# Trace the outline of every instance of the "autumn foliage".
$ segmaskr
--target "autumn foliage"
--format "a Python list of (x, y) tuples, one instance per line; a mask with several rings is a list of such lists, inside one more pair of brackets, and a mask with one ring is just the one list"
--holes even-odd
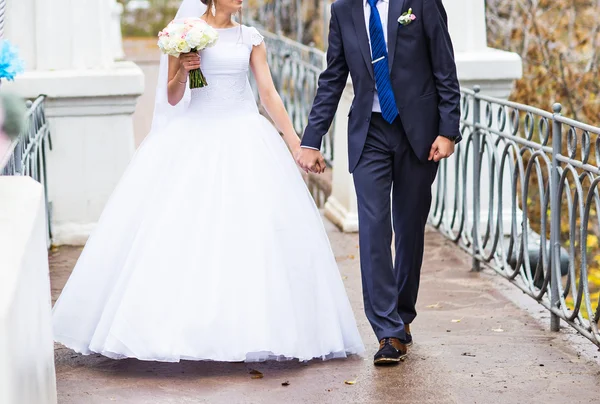
[(599, 81), (600, 43), (600, 0), (486, 0), (486, 9), (489, 46), (518, 53), (523, 61), (524, 71), (523, 78), (517, 81), (511, 98), (515, 101), (548, 110), (554, 102), (563, 103), (563, 114), (596, 126), (600, 125), (600, 85)]
[[(519, 53), (523, 61), (523, 77), (516, 82), (510, 100), (544, 109), (549, 111), (553, 103), (558, 102), (563, 106), (562, 114), (595, 126), (600, 126), (600, 67), (600, 0), (486, 0), (486, 9), (488, 46)], [(600, 285), (600, 248), (598, 241), (600, 226), (598, 219), (598, 206), (592, 205), (587, 229), (589, 233), (583, 247), (580, 241), (576, 242), (576, 251), (583, 250), (589, 267), (587, 277), (590, 285), (593, 310), (597, 307)], [(532, 186), (531, 194), (527, 195), (528, 209), (531, 213), (532, 227), (536, 228), (541, 215), (550, 213), (540, 211), (540, 197)], [(572, 243), (569, 235), (570, 225), (566, 207), (567, 200), (563, 194), (563, 217), (561, 221), (562, 245), (568, 249)], [(590, 189), (591, 177), (583, 174), (582, 170), (577, 170), (582, 179), (582, 187), (584, 194), (599, 192), (598, 188)], [(576, 284), (581, 279), (581, 254), (575, 253)], [(579, 240), (581, 232), (581, 213), (577, 209), (576, 213), (575, 240)], [(571, 196), (575, 195), (575, 181), (570, 181)], [(595, 152), (592, 148), (590, 163), (595, 164)], [(592, 146), (596, 141), (597, 136), (590, 134)], [(578, 147), (577, 157), (581, 156), (581, 141)], [(573, 294), (569, 294), (567, 301), (572, 304)]]

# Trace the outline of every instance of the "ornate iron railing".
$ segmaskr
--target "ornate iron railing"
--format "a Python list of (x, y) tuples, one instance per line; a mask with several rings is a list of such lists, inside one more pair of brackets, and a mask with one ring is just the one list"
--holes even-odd
[(561, 116), (561, 105), (555, 104), (553, 113), (524, 105), (484, 96), (476, 91), (462, 90), (462, 110), (461, 129), (464, 139), (457, 147), (455, 157), (442, 163), (434, 191), (430, 223), (473, 256), (473, 269), (479, 270), (482, 264), (494, 270), (541, 304), (551, 312), (551, 330), (558, 331), (560, 318), (600, 347), (598, 324), (600, 317), (599, 296), (600, 284), (594, 285), (593, 279), (600, 278), (600, 247), (597, 240), (600, 235), (600, 128), (584, 124)]
[(24, 127), (20, 135), (12, 143), (7, 154), (3, 157), (0, 157), (0, 175), (9, 175), (18, 176), (20, 175), (29, 176), (44, 185), (45, 194), (47, 219), (48, 240), (52, 240), (51, 215), (51, 207), (48, 196), (46, 160), (47, 151), (51, 150), (52, 146), (49, 125), (46, 119), (44, 107), (45, 96), (40, 96), (34, 102), (28, 101), (27, 104), (28, 108), (26, 117)]
[(307, 43), (306, 40), (314, 41), (313, 34), (315, 28), (321, 28), (322, 34), (322, 39), (326, 42), (328, 32), (329, 12), (330, 5), (332, 0), (321, 0), (317, 2), (308, 2), (300, 0), (279, 0), (275, 1), (267, 0), (253, 0), (251, 7), (244, 7), (244, 21), (252, 20), (255, 27), (258, 20), (261, 26), (268, 31), (280, 35), (284, 35), (295, 40), (300, 43)]
[[(268, 53), (268, 61), (275, 85), (283, 101), (287, 111), (299, 136), (303, 133), (317, 88), (319, 76), (326, 66), (325, 53), (317, 48), (306, 46), (285, 37), (261, 30), (261, 34), (265, 37)], [(333, 127), (324, 138), (322, 151), (325, 158), (330, 165), (334, 157), (333, 140)], [(253, 82), (255, 93), (258, 97), (255, 83)]]

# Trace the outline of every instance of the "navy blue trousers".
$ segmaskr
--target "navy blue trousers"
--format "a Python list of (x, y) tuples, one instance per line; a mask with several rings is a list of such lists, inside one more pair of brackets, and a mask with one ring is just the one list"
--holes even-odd
[[(416, 305), (424, 247), (424, 233), (431, 202), (431, 187), (437, 172), (438, 164), (434, 162), (421, 162), (413, 152), (399, 118), (392, 124), (387, 123), (379, 113), (373, 113), (367, 138), (360, 160), (353, 174), (358, 201), (360, 256), (365, 312), (378, 339), (389, 337), (405, 338), (404, 324), (410, 324), (416, 316)], [(394, 233), (395, 259), (392, 255), (392, 237)]]

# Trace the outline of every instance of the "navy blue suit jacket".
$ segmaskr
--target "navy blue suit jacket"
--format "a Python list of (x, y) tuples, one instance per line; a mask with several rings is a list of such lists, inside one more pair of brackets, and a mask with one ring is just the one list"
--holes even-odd
[[(388, 46), (390, 77), (400, 118), (410, 144), (417, 157), (422, 161), (426, 161), (432, 144), (438, 135), (460, 138), (459, 126), (460, 118), (460, 91), (456, 71), (453, 48), (447, 27), (446, 13), (440, 0), (389, 0)], [(370, 47), (364, 17), (364, 0), (337, 0), (332, 5), (326, 70), (320, 75), (318, 88), (302, 141), (303, 146), (320, 149), (322, 138), (330, 128), (349, 74), (352, 79), (355, 96), (350, 110), (348, 128), (349, 170), (353, 171), (359, 161), (366, 139), (372, 112), (375, 84)], [(404, 27), (396, 20), (411, 7), (417, 19)]]

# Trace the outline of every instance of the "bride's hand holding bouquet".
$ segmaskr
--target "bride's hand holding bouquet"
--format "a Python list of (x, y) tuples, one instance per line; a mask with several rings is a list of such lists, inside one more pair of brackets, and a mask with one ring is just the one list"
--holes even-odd
[(164, 54), (179, 58), (180, 70), (187, 76), (189, 75), (191, 89), (204, 87), (208, 84), (200, 68), (200, 57), (198, 52), (208, 47), (214, 46), (218, 39), (218, 35), (217, 31), (200, 18), (189, 18), (182, 20), (174, 20), (164, 29), (159, 33), (158, 46)]

